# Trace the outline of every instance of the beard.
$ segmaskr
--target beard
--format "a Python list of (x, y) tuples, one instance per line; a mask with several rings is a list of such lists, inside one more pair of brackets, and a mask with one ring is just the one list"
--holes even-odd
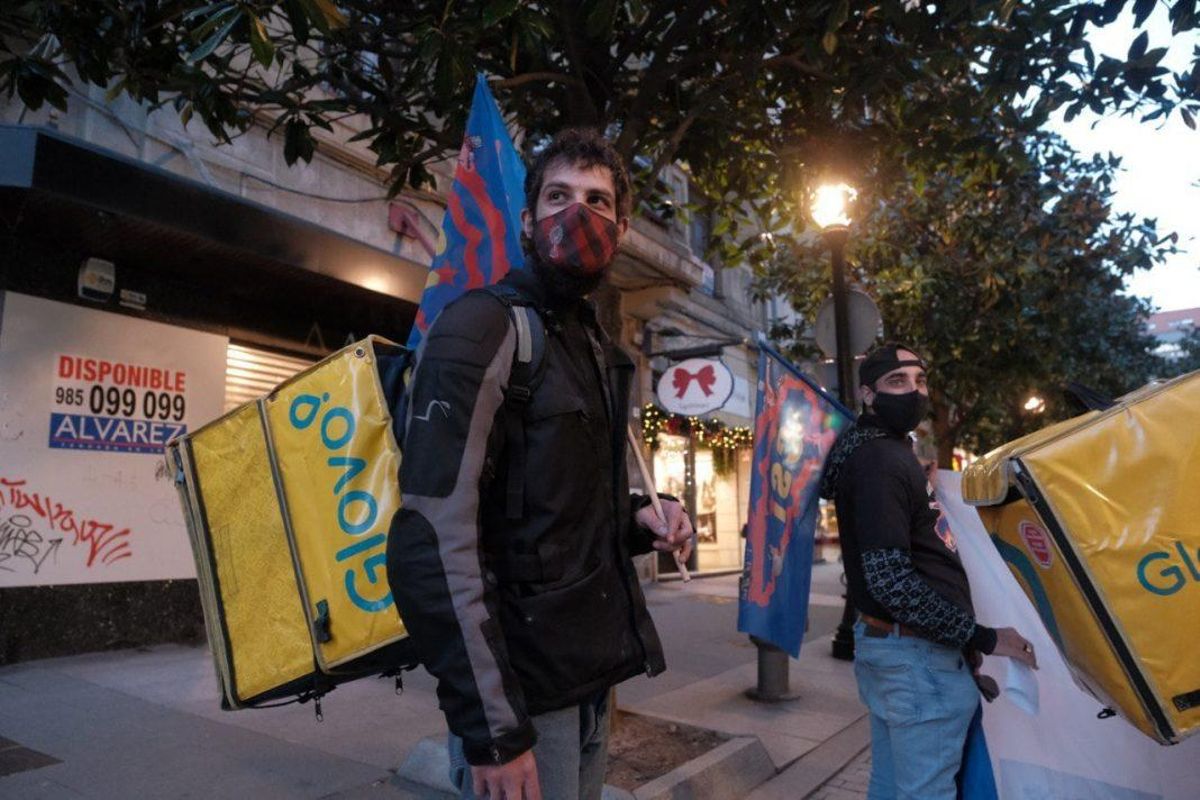
[(583, 298), (599, 287), (609, 273), (609, 266), (591, 275), (578, 275), (570, 273), (565, 270), (545, 263), (538, 255), (534, 247), (525, 247), (525, 256), (532, 271), (543, 284), (552, 302), (560, 303), (573, 301)]

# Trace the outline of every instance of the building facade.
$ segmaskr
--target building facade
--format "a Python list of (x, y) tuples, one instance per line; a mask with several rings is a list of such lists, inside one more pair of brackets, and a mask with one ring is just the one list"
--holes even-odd
[(1158, 341), (1153, 353), (1170, 361), (1181, 359), (1184, 354), (1180, 343), (1200, 325), (1200, 307), (1153, 313), (1147, 320), (1147, 332)]
[[(159, 454), (166, 437), (204, 424), (349, 342), (372, 333), (403, 342), (414, 318), (451, 181), (452, 159), (434, 167), (439, 190), (386, 197), (386, 176), (364, 147), (346, 142), (356, 132), (349, 120), (324, 133), (312, 163), (287, 166), (265, 123), (219, 146), (199, 125), (184, 127), (172, 111), (153, 112), (92, 87), (73, 90), (68, 114), (0, 104), (0, 315), (0, 610), (0, 663), (135, 639), (165, 605), (190, 609), (194, 568), (173, 488)], [(655, 483), (689, 500), (701, 532), (693, 567), (702, 571), (740, 568), (750, 472), (747, 429), (752, 426), (757, 334), (765, 327), (765, 308), (749, 300), (750, 273), (704, 263), (708, 221), (647, 214), (637, 218), (617, 258), (610, 285), (597, 296), (603, 323), (640, 364), (635, 416), (657, 415), (654, 386), (674, 351), (719, 341), (736, 385), (731, 399), (700, 425), (658, 435), (652, 461)], [(62, 628), (60, 646), (37, 642), (29, 630), (9, 622), (39, 607), (114, 619), (98, 640), (85, 620)], [(672, 166), (664, 177), (678, 207), (689, 201), (687, 172)], [(742, 438), (714, 445), (711, 431), (742, 429)]]

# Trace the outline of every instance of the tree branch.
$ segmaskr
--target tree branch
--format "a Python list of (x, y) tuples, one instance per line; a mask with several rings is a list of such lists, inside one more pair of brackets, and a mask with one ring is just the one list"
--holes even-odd
[(563, 73), (551, 72), (530, 72), (508, 78), (490, 78), (489, 82), (493, 88), (510, 89), (518, 88), (527, 84), (540, 82), (547, 83), (563, 83), (583, 87), (585, 82), (579, 77)]
[(830, 73), (819, 69), (805, 62), (797, 54), (784, 54), (764, 60), (762, 65), (767, 68), (777, 65), (782, 65), (790, 67), (804, 74), (830, 82), (836, 82), (836, 77)]
[(632, 160), (634, 146), (647, 124), (650, 109), (673, 72), (666, 62), (671, 52), (680, 41), (697, 26), (709, 5), (696, 1), (688, 6), (686, 16), (677, 16), (675, 21), (665, 34), (649, 63), (645, 79), (641, 84), (632, 106), (625, 118), (625, 123), (615, 146), (628, 162)]
[(701, 113), (707, 109), (712, 100), (722, 95), (732, 83), (748, 78), (755, 73), (753, 59), (747, 56), (724, 76), (717, 80), (703, 91), (695, 98), (692, 108), (675, 129), (656, 158), (651, 171), (651, 180), (644, 185), (635, 198), (635, 205), (647, 199), (655, 178), (674, 158), (684, 138)]

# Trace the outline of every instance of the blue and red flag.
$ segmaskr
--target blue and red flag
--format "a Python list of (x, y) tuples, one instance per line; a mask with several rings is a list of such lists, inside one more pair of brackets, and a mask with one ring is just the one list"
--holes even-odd
[(465, 291), (498, 282), (510, 269), (523, 268), (524, 260), (520, 242), (520, 214), (525, 205), (524, 194), (525, 165), (516, 150), (483, 74), (477, 76), (473, 100), (442, 226), (442, 232), (408, 343), (409, 348), (416, 348), (442, 309)]
[(797, 657), (804, 635), (811, 579), (815, 529), (819, 503), (819, 486), (825, 461), (839, 433), (851, 423), (851, 413), (764, 343), (760, 342), (753, 466), (743, 585), (740, 598), (738, 630), (770, 642)]
[(998, 800), (998, 790), (982, 723), (983, 710), (982, 703), (975, 713), (969, 728), (964, 747), (963, 761), (956, 779), (958, 800)]

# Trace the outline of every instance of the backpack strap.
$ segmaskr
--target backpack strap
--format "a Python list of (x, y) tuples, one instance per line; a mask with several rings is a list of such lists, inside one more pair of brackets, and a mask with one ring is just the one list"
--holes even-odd
[(515, 521), (524, 517), (525, 439), (524, 410), (544, 373), (546, 338), (545, 325), (539, 312), (528, 297), (513, 287), (501, 284), (492, 284), (483, 289), (494, 296), (509, 309), (516, 333), (516, 348), (504, 402), (505, 416), (504, 424), (506, 445), (508, 453), (508, 472), (506, 488), (506, 518)]

